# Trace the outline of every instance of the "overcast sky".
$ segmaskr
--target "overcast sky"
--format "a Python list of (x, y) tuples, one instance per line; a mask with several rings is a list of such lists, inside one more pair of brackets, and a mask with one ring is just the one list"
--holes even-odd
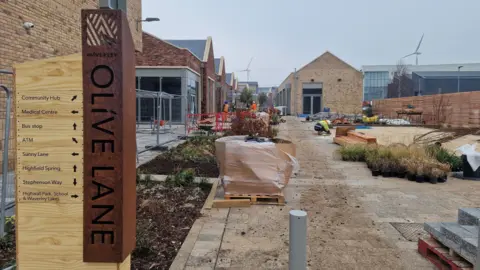
[[(193, 0), (143, 0), (143, 17), (159, 17), (162, 21), (143, 24), (144, 30), (164, 39), (205, 39), (208, 35), (213, 37), (215, 57), (225, 56), (227, 72), (236, 72), (240, 80), (246, 80), (246, 74), (238, 71), (245, 69), (251, 57), (255, 57), (251, 65), (250, 81), (259, 81), (260, 86), (272, 86), (280, 84), (287, 75), (295, 68), (299, 68), (328, 50), (350, 64), (359, 69), (362, 65), (395, 64), (401, 57), (414, 52), (422, 33), (426, 33), (420, 49), (419, 64), (466, 63), (480, 62), (480, 0), (362, 0)], [(414, 64), (415, 57), (406, 59), (406, 63)]]

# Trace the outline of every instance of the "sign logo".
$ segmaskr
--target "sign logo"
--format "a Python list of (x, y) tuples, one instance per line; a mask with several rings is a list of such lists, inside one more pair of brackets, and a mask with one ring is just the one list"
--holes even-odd
[(108, 45), (110, 46), (117, 43), (118, 37), (118, 26), (116, 21), (112, 14), (102, 14), (94, 13), (88, 15), (86, 19), (86, 33), (87, 39), (86, 41), (88, 46), (103, 46)]

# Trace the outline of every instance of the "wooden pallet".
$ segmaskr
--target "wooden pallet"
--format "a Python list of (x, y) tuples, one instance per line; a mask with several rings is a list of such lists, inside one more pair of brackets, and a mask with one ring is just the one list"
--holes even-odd
[(438, 269), (443, 270), (473, 270), (472, 264), (456, 254), (448, 248), (431, 236), (429, 239), (419, 239), (418, 244), (418, 252), (425, 258), (434, 264)]
[(224, 197), (225, 200), (246, 200), (246, 199), (250, 200), (251, 205), (252, 204), (267, 205), (284, 205), (285, 203), (285, 199), (283, 194), (277, 194), (269, 195), (259, 194), (261, 195), (255, 194), (225, 194)]

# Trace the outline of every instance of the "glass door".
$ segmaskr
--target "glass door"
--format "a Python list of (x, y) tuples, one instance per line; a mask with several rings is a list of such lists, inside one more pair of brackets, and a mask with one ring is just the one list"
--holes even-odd
[(312, 107), (313, 109), (312, 114), (315, 114), (321, 112), (321, 97), (319, 96), (313, 96), (312, 99), (312, 104), (313, 102)]
[(311, 114), (311, 97), (309, 96), (303, 96), (303, 114)]

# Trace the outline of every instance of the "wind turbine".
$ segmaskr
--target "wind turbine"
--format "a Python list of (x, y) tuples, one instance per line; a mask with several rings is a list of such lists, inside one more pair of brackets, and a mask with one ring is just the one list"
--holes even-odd
[(422, 36), (415, 51), (416, 52), (414, 52), (403, 57), (401, 58), (405, 58), (413, 55), (416, 55), (416, 65), (418, 65), (418, 56), (422, 53), (418, 51), (420, 47), (423, 40), (424, 34), (422, 34)]
[(247, 82), (249, 82), (249, 75), (251, 70), (249, 69), (252, 61), (253, 61), (253, 57), (251, 57), (250, 62), (248, 64), (246, 69), (245, 70), (241, 70), (238, 72), (246, 72), (247, 74)]

